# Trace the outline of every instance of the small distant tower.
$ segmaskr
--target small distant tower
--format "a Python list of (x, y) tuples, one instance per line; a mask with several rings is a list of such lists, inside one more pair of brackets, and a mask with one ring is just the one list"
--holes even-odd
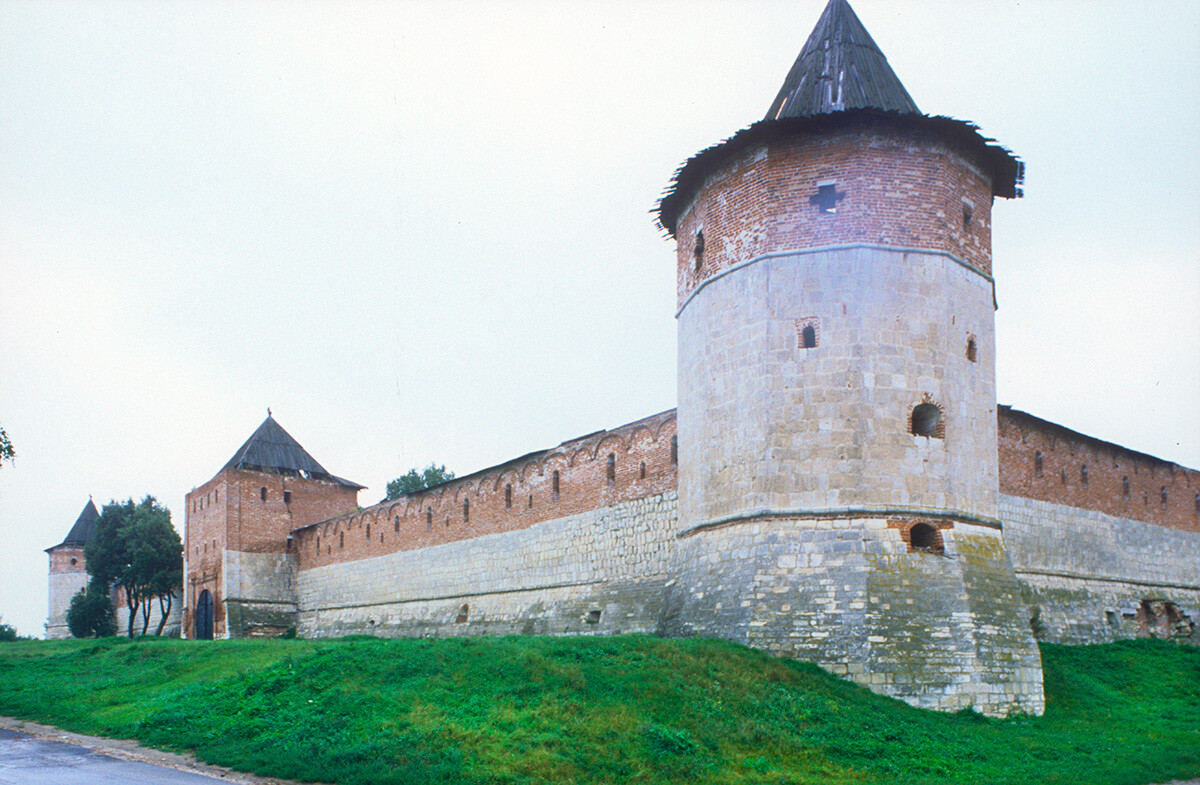
[(269, 415), (215, 477), (186, 495), (185, 507), (185, 636), (198, 639), (275, 636), (295, 625), (296, 606), (295, 583), (296, 562), (290, 539), (292, 530), (356, 509), (359, 484), (331, 475)]
[(952, 711), (969, 705), (987, 714), (1042, 711), (1040, 660), (1006, 552), (997, 513), (998, 483), (990, 211), (994, 197), (1018, 197), (1023, 167), (1011, 154), (983, 139), (969, 123), (922, 114), (846, 1), (830, 0), (763, 120), (687, 161), (660, 205), (659, 222), (677, 240), (680, 566), (670, 632), (726, 637), (777, 653), (810, 661), (915, 705)]
[(80, 591), (86, 589), (88, 582), (84, 549), (93, 536), (99, 512), (90, 498), (63, 541), (45, 551), (49, 556), (48, 615), (46, 630), (46, 639), (71, 638), (67, 625), (67, 614), (72, 598)]

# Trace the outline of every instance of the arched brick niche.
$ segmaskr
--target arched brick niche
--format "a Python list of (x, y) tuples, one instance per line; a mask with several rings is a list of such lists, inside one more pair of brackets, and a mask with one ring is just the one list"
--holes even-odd
[(918, 552), (944, 554), (945, 550), (945, 545), (942, 532), (953, 528), (953, 522), (949, 521), (929, 519), (897, 519), (889, 521), (889, 528), (898, 529), (902, 540), (910, 553)]

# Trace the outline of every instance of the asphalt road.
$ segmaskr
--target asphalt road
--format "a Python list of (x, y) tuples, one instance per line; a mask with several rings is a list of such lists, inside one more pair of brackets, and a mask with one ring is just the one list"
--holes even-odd
[(122, 760), (102, 754), (88, 748), (42, 738), (0, 727), (0, 782), (4, 785), (106, 785), (110, 783), (124, 785), (210, 785), (227, 781), (136, 761)]

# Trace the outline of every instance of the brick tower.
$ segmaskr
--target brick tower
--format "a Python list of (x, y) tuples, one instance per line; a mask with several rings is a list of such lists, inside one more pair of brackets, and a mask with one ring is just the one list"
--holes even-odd
[(99, 513), (91, 498), (83, 509), (67, 535), (61, 543), (45, 550), (49, 557), (48, 600), (48, 618), (46, 626), (46, 639), (71, 638), (67, 625), (67, 614), (72, 598), (87, 587), (89, 579), (86, 569), (84, 550), (94, 533)]
[(993, 197), (1017, 197), (1023, 168), (1012, 155), (981, 137), (969, 123), (922, 114), (845, 0), (830, 0), (764, 119), (687, 161), (660, 205), (659, 221), (677, 241), (678, 299), (679, 569), (668, 632), (714, 635), (806, 660), (919, 706), (949, 710), (970, 706), (992, 715), (1043, 710), (1040, 659), (1028, 625), (997, 517), (998, 482), (990, 221)]
[(295, 583), (296, 557), (291, 541), (292, 530), (357, 509), (358, 484), (331, 475), (269, 415), (214, 478), (187, 494), (185, 512), (185, 636), (198, 639), (275, 636), (295, 625), (296, 607)]

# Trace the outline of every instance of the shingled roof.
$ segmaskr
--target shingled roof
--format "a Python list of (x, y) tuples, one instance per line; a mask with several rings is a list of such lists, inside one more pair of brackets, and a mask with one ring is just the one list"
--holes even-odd
[(764, 119), (768, 120), (801, 117), (859, 108), (869, 108), (908, 113), (921, 113), (885, 58), (846, 0), (830, 0), (799, 54)]
[(366, 487), (353, 482), (337, 477), (328, 472), (289, 434), (269, 415), (221, 470), (239, 469), (275, 473), (295, 474), (360, 489)]
[(82, 547), (88, 543), (94, 534), (96, 522), (100, 516), (94, 502), (90, 499), (83, 509), (64, 540), (58, 545), (53, 547), (70, 546)]
[(922, 114), (846, 0), (830, 0), (800, 52), (764, 119), (690, 158), (676, 172), (656, 209), (658, 225), (673, 237), (680, 212), (712, 171), (752, 146), (795, 137), (814, 136), (857, 127), (889, 128), (932, 135), (970, 154), (991, 178), (994, 197), (1013, 198), (1020, 197), (1025, 165), (1010, 152), (982, 135), (974, 124), (948, 117)]

